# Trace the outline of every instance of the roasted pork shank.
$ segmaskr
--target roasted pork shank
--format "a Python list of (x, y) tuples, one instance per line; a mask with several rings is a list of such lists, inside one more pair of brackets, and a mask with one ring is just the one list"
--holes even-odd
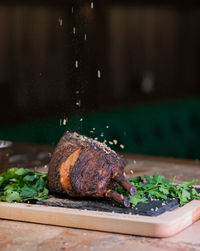
[(113, 190), (118, 184), (122, 186), (132, 195), (134, 195), (136, 191), (135, 187), (124, 177), (124, 169), (127, 164), (127, 160), (118, 155), (115, 151), (112, 150), (105, 144), (84, 136), (74, 133), (66, 132), (59, 142), (52, 156), (52, 158), (49, 164), (48, 175), (48, 186), (51, 192), (55, 193), (66, 194), (72, 197), (107, 197), (126, 207), (130, 206), (129, 198), (123, 196)]

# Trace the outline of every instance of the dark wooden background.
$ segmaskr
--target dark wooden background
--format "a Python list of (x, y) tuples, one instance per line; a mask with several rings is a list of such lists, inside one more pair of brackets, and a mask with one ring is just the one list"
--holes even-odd
[[(89, 0), (60, 1), (38, 1), (30, 2), (24, 1), (12, 1), (12, 3), (0, 2), (0, 119), (1, 125), (15, 123), (23, 121), (80, 111), (84, 112), (130, 106), (137, 104), (187, 97), (200, 96), (200, 79), (199, 75), (200, 63), (200, 4), (194, 0), (183, 3), (179, 1), (125, 1), (110, 1), (94, 0), (94, 9), (91, 9)], [(75, 70), (74, 63), (77, 58), (79, 62), (79, 68)], [(97, 70), (101, 70), (101, 80), (97, 76)], [(81, 109), (75, 104), (81, 99)], [(87, 33), (87, 41), (84, 41), (84, 33)], [(76, 35), (73, 34), (73, 27), (76, 27)], [(74, 14), (70, 13), (73, 5)], [(75, 93), (79, 89), (79, 94)]]

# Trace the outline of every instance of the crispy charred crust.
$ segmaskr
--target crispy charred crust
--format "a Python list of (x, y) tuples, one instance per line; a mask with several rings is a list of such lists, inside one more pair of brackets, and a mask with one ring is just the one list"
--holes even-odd
[(55, 193), (65, 193), (74, 197), (101, 197), (106, 196), (117, 201), (125, 206), (129, 205), (128, 199), (111, 190), (118, 184), (120, 184), (133, 195), (134, 190), (132, 185), (127, 181), (123, 175), (124, 168), (128, 161), (119, 156), (119, 155), (104, 144), (87, 137), (79, 135), (76, 133), (71, 133), (67, 132), (60, 140), (54, 152), (51, 160), (49, 164), (48, 183), (50, 190)]

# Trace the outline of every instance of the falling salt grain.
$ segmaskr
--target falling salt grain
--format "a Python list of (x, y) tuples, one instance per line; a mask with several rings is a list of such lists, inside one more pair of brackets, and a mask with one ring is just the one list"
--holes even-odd
[(98, 137), (96, 137), (95, 140), (98, 140)]
[(73, 28), (73, 34), (77, 33), (76, 32), (76, 28), (74, 26)]
[(97, 72), (98, 79), (99, 78), (100, 80), (101, 76), (101, 73), (99, 69)]
[(94, 133), (95, 132), (91, 130), (90, 133)]
[(80, 107), (81, 106), (81, 102), (80, 99), (77, 103), (76, 101), (76, 105)]
[(63, 24), (63, 21), (59, 16), (58, 21), (60, 26), (64, 25)]
[(96, 128), (91, 129), (94, 131), (95, 131)]
[(87, 34), (85, 32), (84, 37), (85, 42), (87, 39)]
[(104, 133), (102, 133), (101, 132), (100, 137), (104, 137)]
[(83, 118), (80, 118), (80, 121), (83, 121)]
[(120, 144), (120, 148), (123, 149), (124, 149), (124, 145)]
[(74, 10), (73, 6), (71, 10), (72, 14), (74, 13)]
[(94, 7), (94, 3), (92, 1), (91, 3), (91, 9), (95, 8)]
[(64, 119), (63, 121), (63, 125), (66, 125), (67, 121), (67, 119)]
[(115, 145), (119, 142), (117, 140), (113, 140), (113, 142)]
[(106, 127), (108, 130), (109, 126), (109, 125), (107, 125)]
[(77, 59), (75, 62), (75, 67), (78, 68), (79, 64)]
[(107, 142), (111, 145), (113, 145), (113, 142), (111, 141)]

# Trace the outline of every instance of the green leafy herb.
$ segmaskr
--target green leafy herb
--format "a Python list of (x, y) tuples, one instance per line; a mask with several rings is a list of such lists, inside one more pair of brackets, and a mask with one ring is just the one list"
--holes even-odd
[[(140, 175), (129, 181), (136, 187), (137, 191), (136, 196), (132, 196), (127, 192), (120, 186), (117, 187), (116, 190), (119, 193), (130, 198), (130, 202), (134, 205), (136, 205), (139, 203), (147, 203), (147, 198), (154, 198), (166, 200), (168, 198), (176, 198), (179, 200), (180, 206), (182, 206), (194, 199), (199, 199), (200, 201), (200, 195), (194, 187), (196, 183), (196, 181), (194, 180), (186, 182), (181, 182), (176, 181), (176, 177), (174, 177), (171, 182), (163, 176), (157, 174), (153, 176), (149, 176), (145, 175), (143, 179)], [(178, 186), (173, 184), (177, 182), (181, 184)]]
[(23, 168), (13, 168), (0, 175), (0, 201), (4, 201), (11, 202), (15, 201), (17, 202), (21, 202), (33, 200), (40, 200), (47, 199), (49, 194), (49, 192), (47, 188), (46, 189), (47, 183), (47, 174), (42, 173)]

